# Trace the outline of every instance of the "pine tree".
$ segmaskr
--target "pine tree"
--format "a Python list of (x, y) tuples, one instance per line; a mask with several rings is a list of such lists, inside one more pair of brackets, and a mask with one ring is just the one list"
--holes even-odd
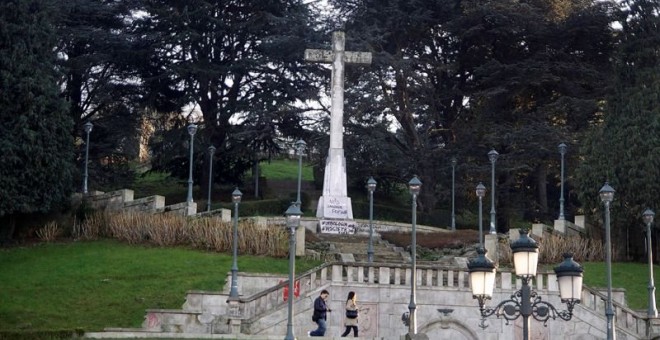
[(73, 157), (72, 122), (67, 113), (65, 103), (60, 97), (54, 63), (55, 57), (53, 50), (56, 43), (51, 21), (52, 9), (48, 0), (8, 0), (0, 3), (0, 89), (0, 165), (0, 216), (3, 220), (0, 238), (11, 238), (14, 230), (14, 222), (17, 215), (51, 211), (70, 199), (72, 187)]
[[(597, 193), (606, 180), (616, 191), (612, 205), (612, 235), (621, 256), (628, 253), (628, 242), (640, 240), (631, 239), (630, 235), (640, 235), (636, 232), (641, 224), (641, 214), (647, 207), (660, 210), (660, 195), (660, 134), (660, 51), (660, 0), (635, 0), (622, 3), (623, 9), (621, 19), (622, 28), (615, 65), (614, 92), (608, 99), (605, 112), (584, 144), (584, 160), (577, 170), (578, 190), (585, 212), (592, 212), (597, 220), (602, 218), (603, 208)], [(636, 255), (632, 251), (628, 255)]]

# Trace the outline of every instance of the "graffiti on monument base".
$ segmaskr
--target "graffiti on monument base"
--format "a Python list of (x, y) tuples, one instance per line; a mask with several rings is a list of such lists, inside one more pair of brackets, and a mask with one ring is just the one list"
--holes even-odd
[(330, 234), (355, 234), (356, 228), (356, 224), (354, 221), (332, 220), (319, 220), (320, 228), (320, 232)]

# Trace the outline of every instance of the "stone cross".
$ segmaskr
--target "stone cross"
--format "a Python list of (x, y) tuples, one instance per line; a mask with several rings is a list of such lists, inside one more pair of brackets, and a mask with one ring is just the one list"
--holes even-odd
[(344, 97), (344, 64), (370, 64), (372, 55), (368, 52), (357, 52), (345, 51), (345, 32), (338, 31), (333, 33), (332, 44), (332, 50), (305, 49), (305, 61), (324, 63), (331, 63), (332, 67), (331, 86), (331, 110), (330, 133), (330, 143), (328, 155), (326, 162), (324, 177), (323, 194), (319, 199), (317, 211), (317, 217), (321, 218), (344, 219), (353, 219), (352, 208), (350, 199), (347, 195), (346, 168), (343, 146), (343, 119)]

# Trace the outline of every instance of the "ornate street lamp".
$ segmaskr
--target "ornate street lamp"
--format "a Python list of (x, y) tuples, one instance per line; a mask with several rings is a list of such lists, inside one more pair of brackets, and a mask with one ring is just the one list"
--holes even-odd
[(194, 136), (197, 131), (198, 127), (194, 124), (190, 124), (187, 128), (187, 130), (190, 136), (190, 143), (189, 148), (190, 152), (189, 159), (189, 173), (188, 184), (187, 203), (193, 203), (192, 191), (193, 193), (193, 154), (194, 140)]
[(85, 163), (84, 169), (83, 184), (83, 194), (87, 194), (88, 192), (88, 166), (89, 144), (89, 137), (91, 132), (93, 128), (93, 124), (90, 122), (86, 122), (83, 126), (83, 128), (86, 134)]
[(648, 257), (649, 273), (648, 292), (649, 296), (648, 305), (648, 309), (647, 314), (649, 318), (658, 316), (658, 314), (656, 306), (654, 281), (653, 272), (652, 240), (651, 226), (653, 222), (655, 213), (652, 210), (647, 208), (642, 214), (643, 220), (646, 225), (647, 251)]
[(606, 310), (605, 312), (607, 320), (607, 340), (611, 340), (615, 339), (615, 333), (613, 319), (614, 313), (612, 303), (612, 287), (611, 264), (611, 243), (610, 220), (610, 204), (612, 201), (614, 196), (615, 190), (606, 182), (599, 192), (599, 195), (605, 207), (605, 212), (606, 246), (606, 264), (607, 286), (607, 295)]
[(209, 174), (208, 187), (207, 208), (207, 212), (211, 212), (211, 196), (212, 190), (213, 168), (213, 159), (214, 153), (217, 149), (212, 145), (208, 147), (209, 157)]
[(368, 262), (370, 265), (373, 261), (374, 250), (373, 247), (373, 194), (376, 188), (377, 182), (371, 176), (367, 182), (367, 187), (369, 194), (369, 241), (367, 255), (368, 253)]
[(540, 296), (531, 288), (530, 282), (536, 275), (538, 260), (538, 246), (535, 241), (528, 236), (528, 231), (523, 229), (520, 233), (520, 238), (510, 245), (513, 253), (516, 276), (520, 278), (522, 282), (521, 289), (515, 292), (508, 300), (504, 300), (494, 307), (486, 307), (484, 303), (492, 297), (495, 280), (495, 269), (493, 263), (485, 257), (485, 250), (479, 248), (477, 258), (470, 261), (468, 265), (473, 298), (478, 300), (482, 319), (480, 327), (486, 328), (485, 318), (492, 315), (505, 318), (506, 324), (523, 316), (523, 339), (528, 340), (530, 336), (530, 316), (546, 325), (548, 320), (558, 318), (567, 321), (572, 318), (574, 306), (580, 303), (583, 270), (581, 266), (573, 260), (571, 254), (564, 254), (564, 261), (554, 269), (558, 279), (561, 301), (567, 305), (567, 310), (561, 311), (548, 302), (542, 300)]
[(293, 310), (294, 288), (295, 264), (296, 242), (295, 236), (297, 228), (299, 227), (301, 218), (302, 212), (298, 204), (294, 201), (285, 213), (286, 219), (286, 225), (290, 233), (289, 248), (289, 273), (288, 300), (287, 298), (288, 306), (288, 310), (287, 333), (284, 340), (295, 340), (293, 325)]
[(238, 206), (241, 200), (242, 194), (240, 190), (237, 187), (232, 193), (232, 201), (234, 205), (234, 212), (233, 235), (233, 243), (232, 247), (233, 251), (233, 261), (231, 271), (231, 288), (229, 296), (230, 299), (237, 299), (239, 295), (238, 292), (237, 276), (238, 268), (237, 262), (238, 232)]
[(411, 290), (409, 306), (409, 317), (408, 321), (409, 333), (411, 335), (417, 334), (416, 309), (416, 235), (416, 221), (417, 197), (420, 191), (422, 183), (416, 175), (408, 182), (409, 191), (412, 196), (412, 233), (411, 256), (412, 265), (411, 276)]
[(298, 154), (298, 171), (297, 194), (297, 198), (296, 202), (300, 207), (301, 205), (301, 188), (302, 166), (302, 158), (304, 150), (305, 150), (306, 144), (301, 138), (300, 140), (299, 140), (295, 143), (296, 151)]
[(561, 157), (561, 179), (560, 184), (561, 182), (560, 201), (560, 211), (558, 219), (560, 220), (564, 220), (565, 219), (564, 210), (564, 201), (565, 203), (564, 196), (564, 159), (566, 152), (567, 146), (564, 142), (558, 145), (558, 147)]
[[(483, 314), (483, 307), (486, 301), (491, 299), (493, 294), (496, 276), (496, 269), (494, 263), (486, 256), (487, 250), (480, 246), (477, 250), (478, 256), (468, 262), (470, 285), (473, 294), (473, 298), (478, 300), (480, 308)], [(482, 323), (483, 328), (485, 328), (483, 321)]]
[(483, 228), (482, 207), (482, 200), (485, 195), (486, 189), (486, 188), (481, 182), (477, 185), (476, 190), (476, 195), (478, 196), (479, 202), (478, 222), (479, 226), (479, 242), (480, 248), (484, 248), (483, 232)]
[(488, 154), (489, 159), (491, 163), (491, 200), (490, 223), (490, 227), (489, 234), (497, 234), (496, 225), (496, 221), (495, 198), (495, 164), (499, 156), (499, 153), (493, 149)]
[(454, 231), (456, 230), (455, 206), (455, 170), (457, 162), (457, 161), (456, 157), (452, 157), (451, 161), (452, 169), (452, 199), (451, 197), (452, 202), (451, 223), (451, 230)]

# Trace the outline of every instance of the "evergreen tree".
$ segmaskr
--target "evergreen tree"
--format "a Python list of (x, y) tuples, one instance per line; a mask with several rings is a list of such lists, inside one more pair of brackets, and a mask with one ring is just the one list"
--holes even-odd
[[(642, 212), (648, 207), (660, 211), (660, 181), (660, 124), (660, 43), (660, 1), (654, 0), (623, 1), (620, 21), (622, 28), (615, 64), (614, 92), (607, 100), (607, 107), (583, 146), (584, 159), (580, 164), (576, 174), (577, 186), (584, 211), (591, 214), (598, 220), (602, 220), (603, 208), (597, 193), (606, 180), (616, 191), (612, 205), (611, 203), (613, 246), (622, 259), (625, 255), (640, 255), (639, 251), (628, 253), (626, 246), (632, 241), (640, 246), (635, 249), (643, 249), (639, 232)], [(629, 241), (630, 234), (639, 236)]]
[[(261, 151), (267, 153), (279, 152), (277, 131), (300, 136), (302, 132), (300, 121), (302, 110), (292, 104), (317, 96), (318, 83), (312, 86), (313, 73), (308, 72), (319, 66), (304, 63), (302, 56), (314, 31), (308, 26), (312, 19), (307, 7), (301, 0), (273, 1), (237, 1), (203, 0), (187, 1), (144, 0), (142, 9), (146, 14), (136, 21), (136, 33), (150, 52), (146, 59), (151, 66), (144, 83), (159, 93), (173, 92), (181, 95), (173, 105), (178, 110), (189, 104), (201, 113), (203, 123), (195, 139), (198, 144), (194, 149), (204, 151), (212, 143), (218, 150), (216, 154), (218, 179), (235, 183), (252, 164), (251, 159), (254, 153)], [(154, 166), (182, 177), (187, 176), (187, 154), (182, 142), (189, 138), (185, 130), (186, 122), (179, 122), (175, 136), (159, 136), (154, 148), (155, 153)], [(187, 116), (189, 122), (201, 120)], [(151, 98), (163, 97), (152, 92)], [(194, 157), (201, 160), (208, 157)]]
[[(56, 23), (58, 40), (56, 46), (59, 58), (57, 65), (62, 75), (60, 81), (63, 96), (69, 104), (69, 113), (76, 127), (71, 131), (74, 136), (80, 136), (83, 124), (89, 121), (93, 122), (94, 129), (90, 137), (90, 154), (89, 175), (93, 186), (120, 186), (132, 177), (127, 162), (137, 158), (139, 130), (142, 116), (144, 101), (137, 77), (136, 68), (140, 66), (141, 58), (140, 51), (135, 48), (135, 39), (128, 32), (133, 1), (119, 0), (52, 0), (57, 4)], [(84, 155), (84, 143), (82, 143), (76, 155)]]
[[(500, 225), (507, 227), (510, 219), (533, 216), (529, 212), (536, 212), (536, 218), (549, 219), (551, 207), (548, 201), (547, 183), (558, 185), (559, 157), (557, 146), (561, 141), (571, 144), (588, 125), (588, 121), (600, 110), (599, 104), (606, 92), (611, 46), (608, 7), (585, 1), (481, 1), (397, 0), (334, 2), (342, 22), (329, 24), (345, 29), (355, 48), (374, 52), (373, 66), (357, 71), (347, 70), (347, 79), (353, 82), (347, 89), (347, 138), (354, 138), (347, 145), (347, 158), (361, 166), (348, 169), (357, 173), (351, 177), (364, 177), (366, 173), (392, 178), (396, 176), (399, 183), (405, 182), (414, 174), (419, 175), (424, 185), (419, 204), (426, 211), (449, 205), (451, 185), (451, 156), (459, 157), (459, 183), (471, 183), (457, 189), (459, 193), (472, 193), (477, 182), (490, 180), (490, 165), (486, 154), (492, 147), (502, 154), (497, 164)], [(374, 160), (368, 155), (381, 156), (390, 150), (392, 158), (389, 166), (373, 168)], [(364, 125), (378, 128), (379, 134), (363, 136)], [(387, 134), (387, 128), (395, 127), (398, 131)], [(363, 150), (372, 150), (365, 158)]]
[(59, 96), (53, 48), (56, 42), (51, 20), (53, 13), (52, 3), (46, 0), (8, 0), (0, 3), (0, 97), (0, 195), (1, 238), (12, 238), (17, 215), (51, 211), (69, 200), (72, 188), (73, 159), (72, 154), (73, 142), (71, 135), (73, 123), (67, 113), (65, 103)]
[[(490, 172), (487, 154), (493, 148), (501, 154), (496, 164), (496, 190), (498, 225), (504, 232), (515, 220), (528, 219), (547, 221), (557, 218), (557, 210), (560, 159), (557, 147), (562, 141), (570, 146), (578, 140), (590, 121), (600, 110), (600, 103), (607, 92), (612, 41), (609, 26), (608, 4), (593, 4), (586, 2), (567, 2), (571, 6), (558, 6), (559, 1), (503, 1), (490, 2), (462, 0), (462, 16), (451, 25), (459, 41), (459, 64), (466, 77), (470, 78), (464, 89), (470, 108), (462, 118), (456, 140), (468, 151), (469, 157), (482, 166), (481, 175), (476, 168), (475, 177), (488, 178), (483, 170)], [(569, 160), (577, 159), (577, 152), (569, 152)], [(552, 197), (548, 189), (556, 188)], [(548, 8), (564, 8), (563, 12)]]

